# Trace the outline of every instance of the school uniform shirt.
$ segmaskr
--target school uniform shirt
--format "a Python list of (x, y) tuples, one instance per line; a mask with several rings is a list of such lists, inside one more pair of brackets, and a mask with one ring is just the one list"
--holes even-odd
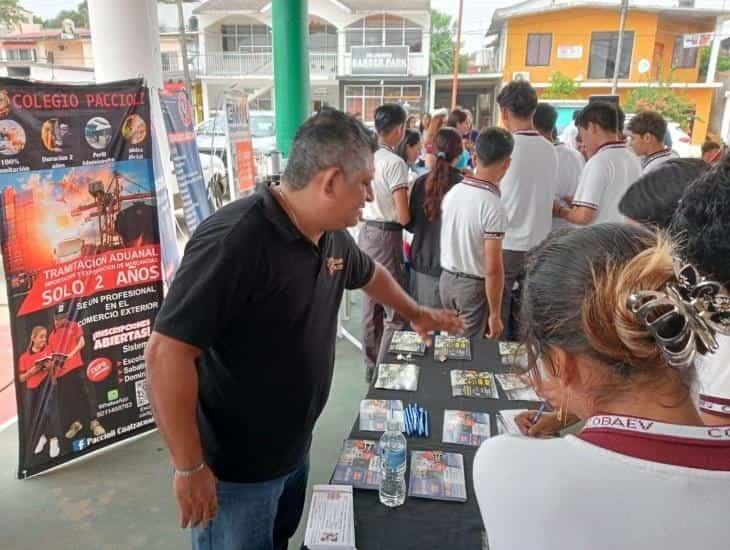
[[(18, 369), (19, 373), (24, 373), (33, 369), (38, 361), (51, 357), (50, 351), (46, 348), (38, 352), (25, 352), (20, 355), (18, 365)], [(48, 371), (43, 370), (29, 377), (25, 382), (28, 389), (33, 389), (37, 388), (41, 385), (48, 375)]]
[(730, 507), (730, 427), (697, 427), (663, 423), (640, 418), (599, 414), (589, 419), (580, 434), (550, 439), (538, 439), (512, 435), (504, 435), (489, 439), (479, 449), (474, 460), (474, 489), (483, 519), (490, 550), (660, 550), (683, 550), (698, 548), (705, 550), (725, 550), (729, 547), (730, 527), (726, 514)]
[(624, 142), (617, 141), (604, 143), (588, 161), (583, 170), (578, 187), (574, 196), (573, 205), (587, 207), (597, 212), (593, 223), (624, 223), (624, 218), (618, 208), (619, 202), (628, 189), (641, 175), (641, 165), (637, 156), (627, 148)]
[(515, 144), (510, 166), (500, 184), (502, 200), (507, 216), (508, 223), (503, 244), (504, 250), (517, 251), (526, 251), (543, 241), (552, 229), (552, 208), (557, 186), (558, 162), (554, 146), (538, 133), (534, 131), (520, 131), (514, 133)]
[(579, 131), (574, 122), (570, 121), (572, 122), (566, 126), (559, 136), (559, 140), (570, 148), (571, 148), (577, 151), (577, 139)]
[(500, 190), (493, 183), (470, 176), (465, 176), (463, 180), (452, 188), (445, 196), (442, 203), (440, 251), (441, 267), (452, 272), (461, 273), (477, 277), (484, 277), (484, 239), (504, 239), (507, 222), (507, 215), (500, 201)]
[(372, 184), (374, 198), (372, 202), (367, 202), (363, 211), (363, 219), (368, 221), (389, 222), (398, 222), (395, 204), (393, 197), (393, 192), (402, 189), (407, 189), (409, 182), (409, 172), (407, 164), (403, 159), (388, 148), (381, 146), (374, 156), (374, 177)]
[[(576, 192), (585, 163), (583, 156), (576, 150), (563, 143), (558, 143), (554, 146), (558, 161), (558, 172), (556, 196), (559, 200), (564, 197), (573, 196)], [(553, 230), (559, 227), (572, 226), (570, 222), (561, 218), (553, 218)]]
[(699, 383), (699, 407), (701, 411), (717, 416), (727, 418), (727, 423), (730, 424), (730, 337), (723, 335), (718, 335), (719, 350), (714, 354), (700, 357), (698, 361), (697, 372)]
[(83, 366), (83, 362), (80, 351), (78, 351), (72, 355), (68, 354), (76, 347), (80, 338), (83, 337), (83, 331), (79, 324), (73, 321), (67, 321), (65, 325), (52, 331), (49, 337), (48, 346), (53, 353), (68, 355), (63, 365), (56, 373), (57, 378)]
[(666, 148), (654, 154), (643, 156), (641, 159), (642, 174), (646, 174), (655, 170), (669, 160), (679, 158), (679, 156), (676, 152), (669, 148)]

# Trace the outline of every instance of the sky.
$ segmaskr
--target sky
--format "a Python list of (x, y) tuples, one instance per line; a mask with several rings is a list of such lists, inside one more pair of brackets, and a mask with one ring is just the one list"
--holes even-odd
[[(473, 52), (481, 47), (485, 31), (489, 26), (494, 9), (519, 2), (521, 0), (464, 0), (464, 13), (462, 34), (465, 52)], [(60, 11), (66, 9), (74, 9), (81, 0), (21, 0), (21, 5), (44, 18), (52, 18)], [(458, 0), (432, 0), (432, 8), (449, 14), (456, 20), (458, 9)]]
[[(517, 3), (522, 0), (464, 0), (463, 24), (462, 29), (462, 39), (465, 52), (472, 52), (481, 48), (485, 32), (490, 26), (492, 14), (495, 9)], [(432, 8), (450, 14), (456, 21), (458, 14), (458, 0), (431, 0)]]

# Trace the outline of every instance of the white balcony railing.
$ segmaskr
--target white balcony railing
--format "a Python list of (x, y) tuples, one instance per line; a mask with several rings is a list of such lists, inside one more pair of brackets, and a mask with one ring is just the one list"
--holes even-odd
[(338, 67), (338, 55), (335, 53), (319, 53), (313, 52), (309, 54), (310, 60), (310, 74), (315, 75), (323, 75), (336, 76)]
[(221, 52), (216, 52), (212, 53), (207, 53), (204, 57), (204, 63), (202, 74), (213, 76), (232, 76), (253, 75), (270, 76), (273, 72), (273, 61), (271, 52), (253, 53)]
[[(221, 52), (213, 52), (201, 57), (201, 73), (208, 76), (241, 76), (245, 75), (256, 76), (271, 76), (273, 72), (273, 52), (251, 53)], [(312, 52), (309, 54), (310, 60), (310, 74), (315, 75), (337, 76), (337, 53), (324, 53)]]

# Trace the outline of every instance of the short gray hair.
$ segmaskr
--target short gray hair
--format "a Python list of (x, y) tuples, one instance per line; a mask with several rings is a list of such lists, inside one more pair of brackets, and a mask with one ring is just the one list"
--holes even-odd
[(338, 167), (348, 176), (355, 171), (365, 169), (372, 165), (372, 155), (377, 149), (377, 139), (373, 133), (352, 116), (331, 108), (326, 108), (305, 121), (296, 134), (283, 177), (287, 184), (296, 189), (302, 189), (320, 172), (329, 168)]

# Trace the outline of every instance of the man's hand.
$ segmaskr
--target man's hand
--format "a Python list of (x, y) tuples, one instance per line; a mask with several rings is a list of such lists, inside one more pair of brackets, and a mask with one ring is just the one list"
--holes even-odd
[(504, 329), (500, 314), (490, 314), (488, 320), (488, 324), (487, 331), (484, 337), (488, 339), (496, 340), (500, 338), (502, 334)]
[(424, 307), (420, 307), (415, 318), (410, 319), (411, 326), (421, 337), (425, 343), (429, 346), (431, 345), (431, 333), (438, 331), (445, 331), (451, 334), (460, 334), (464, 328), (464, 324), (462, 320), (455, 311), (449, 310), (438, 310)]
[(533, 410), (521, 413), (515, 417), (515, 421), (523, 435), (527, 435), (531, 437), (548, 437), (555, 436), (561, 429), (561, 423), (558, 421), (556, 413), (544, 412), (537, 421), (533, 425), (532, 420), (537, 412)]
[(180, 528), (195, 527), (199, 526), (203, 528), (215, 516), (217, 509), (216, 480), (210, 469), (206, 465), (201, 471), (188, 476), (175, 475), (173, 482), (174, 494), (177, 500), (180, 513)]
[(562, 204), (558, 200), (554, 200), (553, 205), (552, 212), (552, 216), (558, 218), (560, 213), (560, 209), (562, 208)]

